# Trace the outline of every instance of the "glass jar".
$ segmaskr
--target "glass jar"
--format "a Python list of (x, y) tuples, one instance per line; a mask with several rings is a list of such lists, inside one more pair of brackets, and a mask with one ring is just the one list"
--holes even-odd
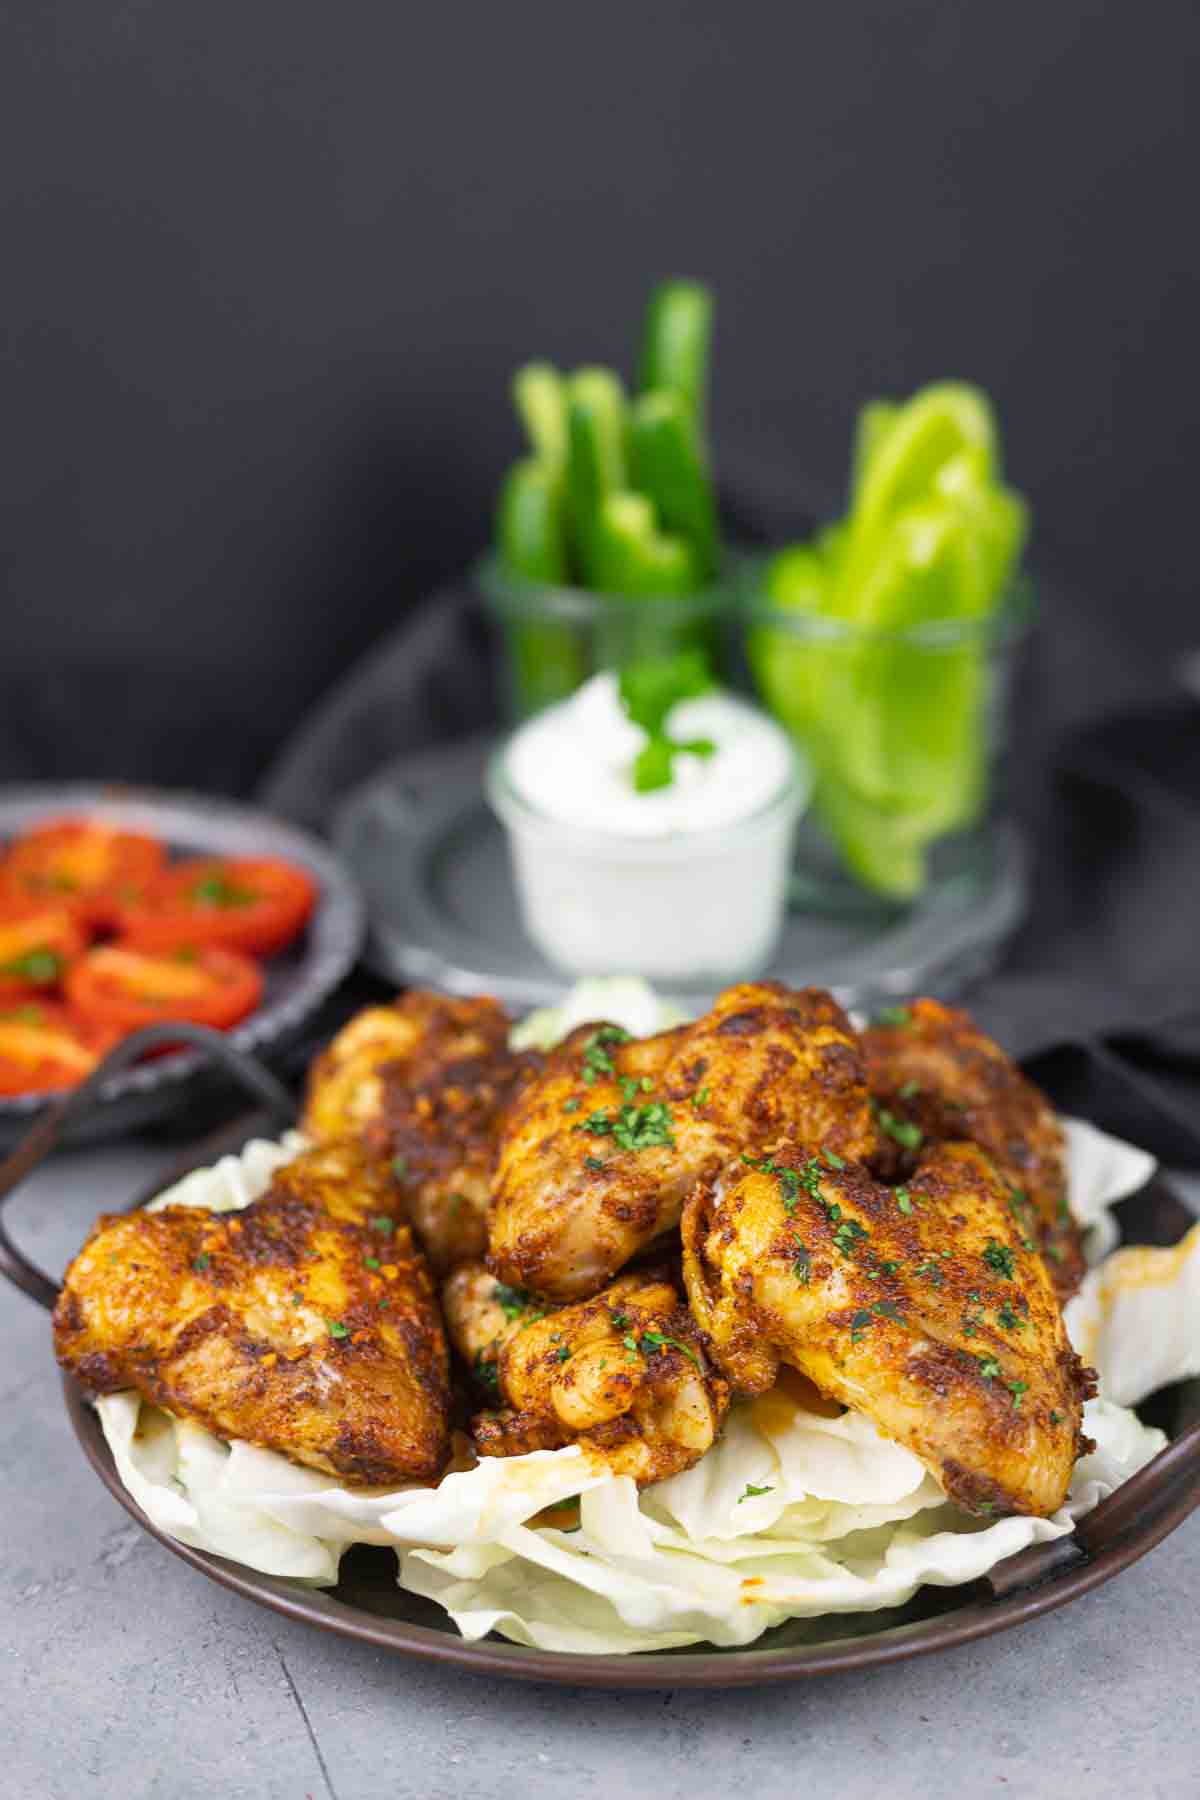
[(759, 695), (808, 758), (814, 777), (812, 805), (800, 839), (791, 895), (793, 906), (846, 911), (868, 904), (901, 907), (923, 898), (941, 882), (972, 877), (989, 854), (988, 836), (1000, 802), (1013, 673), (1034, 613), (1034, 588), (1025, 576), (1012, 582), (999, 604), (986, 618), (928, 620), (902, 629), (876, 630), (839, 618), (782, 605), (767, 593), (763, 577), (767, 559), (758, 559), (744, 570), (741, 599), (747, 660)]
[(511, 782), (503, 747), (492, 759), (486, 776), (489, 802), (505, 828), (523, 922), (530, 939), (554, 965), (572, 976), (628, 973), (666, 982), (715, 987), (762, 972), (772, 955), (783, 923), (795, 822), (808, 794), (805, 769), (791, 765), (777, 790), (748, 817), (700, 829), (680, 830), (658, 837), (628, 835), (570, 824), (535, 808)]
[(732, 577), (722, 579), (692, 595), (631, 598), (568, 586), (550, 586), (510, 575), (491, 551), (476, 564), (475, 579), (498, 636), (502, 695), (510, 722), (515, 723), (567, 697), (596, 672), (697, 647), (704, 651), (718, 680), (726, 673), (735, 593)]

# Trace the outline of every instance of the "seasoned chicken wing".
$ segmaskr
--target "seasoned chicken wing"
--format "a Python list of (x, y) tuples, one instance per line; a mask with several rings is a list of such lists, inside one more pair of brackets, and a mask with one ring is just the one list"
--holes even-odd
[(132, 1389), (179, 1417), (193, 1419), (221, 1438), (247, 1440), (349, 1483), (371, 1485), (438, 1478), (449, 1448), (448, 1354), (430, 1278), (407, 1227), (380, 1213), (374, 1227), (337, 1216), (329, 1166), (305, 1171), (303, 1158), (282, 1170), (271, 1190), (240, 1212), (219, 1214), (188, 1206), (102, 1217), (68, 1271), (53, 1317), (58, 1360), (95, 1393)]
[(358, 1135), (375, 1155), (390, 1162), (404, 1192), (413, 1228), (436, 1270), (482, 1254), (494, 1152), (504, 1109), (541, 1059), (534, 1053), (514, 1054), (508, 1048), (509, 1018), (497, 1002), (488, 998), (465, 999), (413, 991), (389, 1005), (367, 1009), (348, 1023), (312, 1068), (303, 1129), (320, 1141)]
[(929, 1149), (906, 1185), (893, 1189), (874, 1181), (864, 1168), (808, 1154), (806, 1145), (782, 1152), (735, 1177), (699, 1184), (683, 1219), (684, 1271), (692, 1311), (735, 1389), (760, 1393), (772, 1384), (782, 1360), (809, 1377), (822, 1393), (872, 1418), (882, 1432), (909, 1447), (930, 1468), (953, 1498), (975, 1512), (1049, 1515), (1062, 1504), (1081, 1443), (1082, 1402), (1094, 1386), (1069, 1343), (1055, 1294), (1041, 1256), (1027, 1248), (990, 1162), (974, 1145), (952, 1144)]
[(828, 1146), (847, 1159), (868, 1156), (877, 1145), (863, 1067), (847, 1017), (829, 995), (815, 989), (792, 993), (777, 984), (761, 983), (729, 988), (696, 1024), (635, 1042), (613, 1026), (581, 1026), (555, 1051), (514, 1102), (501, 1138), (489, 1232), (489, 1267), (506, 1281), (566, 1300), (594, 1293), (631, 1258), (677, 1226), (685, 1197), (699, 1177), (712, 1174), (744, 1153), (766, 1154), (783, 1141)]
[(442, 1298), (451, 1339), (480, 1382), (504, 1406), (478, 1415), (471, 1423), (475, 1445), (481, 1455), (506, 1456), (578, 1443), (616, 1472), (646, 1485), (692, 1466), (712, 1445), (728, 1404), (728, 1384), (712, 1370), (681, 1293), (665, 1270), (624, 1275), (592, 1300), (562, 1308), (544, 1308), (524, 1292), (497, 1282), (482, 1265), (460, 1267), (448, 1280)]
[(1037, 1238), (1061, 1298), (1069, 1297), (1085, 1273), (1079, 1231), (1068, 1210), (1064, 1136), (1052, 1106), (998, 1046), (980, 1030), (966, 1012), (924, 998), (892, 1010), (863, 1033), (862, 1041), (872, 1093), (877, 1097), (882, 1123), (904, 1142), (970, 1140), (984, 1150), (1011, 1191), (1013, 1208), (1027, 1235)]

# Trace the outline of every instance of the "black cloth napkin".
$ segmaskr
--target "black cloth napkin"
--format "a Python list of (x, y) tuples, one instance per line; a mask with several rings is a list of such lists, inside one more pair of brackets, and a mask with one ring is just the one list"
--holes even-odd
[[(1031, 911), (1000, 968), (964, 998), (977, 1017), (1059, 1100), (1180, 1165), (1200, 1166), (1200, 704), (1166, 689), (1130, 644), (1097, 627), (1085, 604), (1042, 582), (1040, 618), (1018, 702), (1012, 761), (1012, 803), (1032, 842)], [(321, 831), (341, 799), (391, 757), (498, 726), (500, 717), (487, 633), (476, 598), (466, 584), (437, 593), (331, 691), (269, 771), (258, 798), (273, 810)], [(759, 477), (725, 496), (733, 537), (744, 542), (799, 536), (828, 506), (788, 509)]]

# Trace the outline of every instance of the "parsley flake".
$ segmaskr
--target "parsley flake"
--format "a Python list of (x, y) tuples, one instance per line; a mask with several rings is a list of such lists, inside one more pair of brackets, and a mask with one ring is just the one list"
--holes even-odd
[(993, 1379), (1001, 1374), (1001, 1364), (993, 1357), (978, 1358), (979, 1371), (984, 1381), (990, 1383)]
[(757, 1486), (748, 1482), (745, 1489), (738, 1499), (737, 1505), (748, 1499), (764, 1495), (774, 1491), (772, 1484)]
[(395, 1221), (387, 1215), (380, 1215), (370, 1218), (370, 1224), (373, 1229), (386, 1236), (392, 1235), (395, 1230)]
[(521, 1316), (529, 1307), (530, 1299), (525, 1290), (496, 1281), (493, 1293), (493, 1300), (499, 1305), (510, 1322)]
[(913, 1202), (908, 1189), (904, 1187), (900, 1187), (895, 1190), (895, 1196), (899, 1210), (906, 1215), (911, 1215), (913, 1211)]
[(599, 1027), (588, 1039), (583, 1046), (583, 1079), (587, 1085), (592, 1085), (598, 1077), (616, 1075), (615, 1065), (606, 1047), (611, 1044), (620, 1044), (630, 1041), (630, 1033), (618, 1026), (607, 1025)]
[(1010, 1280), (1015, 1277), (1015, 1266), (1014, 1253), (1012, 1249), (999, 1243), (995, 1238), (989, 1238), (987, 1245), (981, 1254), (983, 1261), (999, 1275)]
[(914, 1122), (898, 1118), (886, 1108), (875, 1105), (875, 1115), (880, 1129), (903, 1147), (913, 1151), (919, 1149), (923, 1141), (923, 1132)]
[(901, 1005), (889, 1005), (880, 1008), (874, 1016), (872, 1023), (876, 1025), (903, 1029), (912, 1025), (912, 1013), (908, 1007)]
[(192, 1266), (196, 1272), (202, 1272), (208, 1268), (210, 1263), (210, 1255), (206, 1252), (201, 1252), (194, 1258)]
[(335, 1339), (345, 1339), (350, 1335), (348, 1327), (342, 1321), (332, 1321), (326, 1320), (327, 1328), (330, 1336)]
[(854, 1314), (851, 1323), (851, 1331), (850, 1335), (852, 1344), (858, 1342), (872, 1322), (872, 1315), (870, 1311), (860, 1310)]

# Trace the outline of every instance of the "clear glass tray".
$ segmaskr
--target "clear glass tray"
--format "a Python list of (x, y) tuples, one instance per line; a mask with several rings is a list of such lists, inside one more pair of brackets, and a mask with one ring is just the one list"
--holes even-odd
[[(504, 838), (483, 797), (482, 778), (491, 742), (475, 739), (400, 758), (344, 800), (334, 820), (333, 841), (365, 892), (371, 921), (366, 962), (382, 978), (402, 984), (425, 984), (460, 993), (490, 992), (516, 1011), (558, 999), (567, 979), (534, 949), (522, 930)], [(790, 914), (768, 975), (794, 986), (826, 985), (847, 1005), (868, 1008), (882, 1001), (926, 990), (947, 998), (965, 989), (990, 968), (1024, 913), (1027, 894), (1023, 840), (1011, 824), (996, 824), (965, 865), (941, 879), (927, 897), (902, 913), (848, 900), (844, 911), (813, 911), (810, 900)], [(676, 996), (688, 1009), (707, 1006), (711, 993), (676, 989)]]

